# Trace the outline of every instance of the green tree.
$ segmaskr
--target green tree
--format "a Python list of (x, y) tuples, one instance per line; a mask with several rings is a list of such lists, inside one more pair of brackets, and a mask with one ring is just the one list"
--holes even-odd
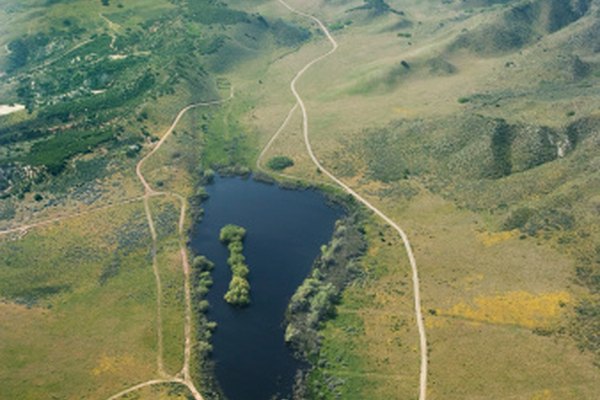
[(235, 242), (241, 242), (244, 238), (246, 233), (245, 228), (230, 224), (223, 227), (220, 232), (220, 239), (223, 243), (228, 244)]
[(229, 285), (229, 289), (223, 298), (230, 304), (236, 306), (247, 306), (250, 302), (250, 285), (247, 279), (249, 273), (249, 269), (245, 262), (245, 258), (243, 254), (243, 243), (246, 233), (245, 228), (230, 224), (223, 227), (220, 232), (220, 240), (227, 246), (230, 253), (228, 260), (232, 273), (232, 278)]
[(230, 283), (229, 288), (227, 292), (224, 297), (226, 301), (230, 304), (240, 306), (248, 305), (250, 302), (250, 287), (249, 282), (245, 279), (234, 275)]
[(294, 164), (293, 160), (288, 157), (284, 156), (275, 156), (268, 161), (267, 164), (268, 167), (273, 170), (280, 171), (285, 169), (294, 165)]

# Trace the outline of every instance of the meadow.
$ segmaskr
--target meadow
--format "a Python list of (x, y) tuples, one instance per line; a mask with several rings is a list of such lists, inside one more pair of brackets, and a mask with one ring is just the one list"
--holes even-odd
[[(596, 28), (596, 8), (561, 11), (559, 2), (526, 2), (527, 21), (512, 21), (509, 16), (521, 9), (507, 1), (493, 5), (482, 2), (426, 4), (410, 1), (389, 1), (391, 6), (405, 15), (347, 11), (362, 2), (342, 3), (313, 1), (292, 4), (323, 19), (328, 26), (334, 26), (340, 50), (308, 71), (297, 86), (308, 107), (311, 141), (321, 162), (405, 228), (413, 244), (420, 270), (430, 356), (429, 397), (465, 399), (494, 398), (595, 398), (598, 375), (595, 338), (597, 301), (595, 249), (598, 240), (596, 155), (598, 103), (591, 93), (597, 89), (597, 56), (590, 43)], [(416, 333), (411, 320), (410, 287), (386, 286), (386, 273), (399, 281), (408, 270), (399, 248), (395, 259), (381, 257), (373, 278), (348, 289), (335, 318), (324, 326), (322, 360), (317, 363), (316, 398), (411, 398), (416, 390)], [(265, 142), (281, 123), (293, 101), (284, 88), (296, 71), (290, 65), (303, 65), (329, 48), (323, 39), (271, 66), (269, 83), (251, 119)], [(286, 156), (295, 162), (284, 173), (323, 183), (323, 179), (305, 153), (300, 116), (297, 112), (265, 157)], [(412, 356), (387, 365), (385, 356), (373, 363), (377, 351), (370, 347), (385, 339), (388, 351), (394, 334), (400, 343), (412, 343)], [(345, 315), (346, 306), (357, 302), (368, 311), (373, 296), (384, 297), (383, 306), (402, 316), (402, 329), (391, 329), (390, 319), (372, 312)], [(534, 27), (508, 48), (494, 47), (513, 22)], [(381, 227), (382, 236), (372, 235), (368, 245), (373, 248), (398, 241)], [(278, 15), (286, 9), (264, 5)]]
[[(420, 271), (430, 359), (429, 399), (594, 399), (598, 397), (598, 246), (598, 96), (598, 1), (580, 1), (577, 8), (556, 0), (420, 2), (416, 0), (364, 1), (289, 0), (291, 4), (324, 20), (341, 45), (335, 54), (314, 66), (297, 85), (308, 107), (311, 142), (322, 163), (405, 228), (413, 244)], [(228, 1), (227, 9), (205, 1), (81, 2), (7, 1), (0, 11), (0, 68), (7, 73), (0, 82), (0, 102), (25, 104), (29, 110), (0, 117), (0, 226), (4, 228), (78, 211), (89, 212), (18, 235), (3, 236), (0, 242), (0, 320), (16, 329), (0, 331), (1, 380), (0, 397), (39, 398), (43, 392), (63, 398), (105, 398), (126, 387), (156, 377), (156, 289), (149, 263), (150, 240), (141, 202), (116, 206), (143, 193), (134, 173), (135, 163), (158, 139), (180, 109), (189, 104), (235, 95), (228, 104), (189, 111), (161, 150), (143, 166), (151, 186), (190, 198), (198, 193), (198, 176), (201, 170), (248, 174), (264, 146), (295, 103), (288, 84), (299, 69), (330, 48), (318, 28), (273, 1)], [(327, 322), (317, 324), (319, 343), (307, 378), (306, 395), (317, 399), (416, 398), (419, 358), (408, 261), (397, 235), (370, 215), (363, 223), (368, 248), (360, 260), (360, 273), (346, 286)], [(158, 255), (165, 290), (162, 307), (166, 369), (175, 374), (183, 356), (182, 280), (176, 230), (178, 203), (155, 197), (151, 206), (159, 227)], [(285, 174), (332, 190), (306, 154), (297, 111), (263, 159), (286, 158)], [(209, 322), (199, 317), (194, 372), (197, 381), (208, 380), (203, 359), (210, 350)], [(139, 398), (185, 398), (182, 386), (158, 386), (133, 395)], [(198, 296), (198, 311), (207, 308)]]
[[(255, 14), (229, 28), (196, 17), (202, 6), (195, 2), (157, 2), (108, 3), (67, 1), (8, 3), (0, 18), (15, 28), (3, 30), (0, 41), (8, 53), (0, 55), (0, 66), (6, 73), (1, 82), (2, 101), (24, 103), (28, 110), (0, 118), (2, 153), (0, 157), (0, 218), (3, 229), (56, 218), (53, 222), (1, 235), (2, 325), (19, 328), (2, 331), (0, 353), (4, 361), (0, 373), (6, 384), (0, 390), (0, 397), (39, 398), (47, 395), (63, 398), (106, 398), (136, 384), (160, 377), (158, 331), (162, 332), (164, 371), (174, 376), (180, 372), (184, 357), (184, 284), (178, 234), (179, 202), (163, 196), (149, 200), (157, 231), (156, 255), (161, 279), (160, 324), (157, 318), (157, 285), (152, 271), (150, 234), (140, 197), (142, 188), (135, 175), (135, 163), (162, 136), (176, 114), (187, 104), (225, 99), (235, 92), (227, 78), (218, 76), (216, 70), (241, 61), (231, 52), (216, 53), (220, 48), (247, 49), (243, 59), (252, 60), (286, 51), (306, 39), (307, 32), (281, 20), (267, 20)], [(143, 172), (153, 187), (192, 198), (203, 167), (239, 169), (248, 164), (247, 146), (233, 115), (248, 105), (241, 101), (230, 108), (203, 107), (186, 114), (165, 146), (144, 164)], [(204, 365), (210, 350), (210, 322), (203, 319), (202, 283), (195, 284), (193, 343), (191, 374), (206, 393), (211, 391), (210, 367)], [(124, 397), (166, 399), (189, 398), (186, 386), (174, 383), (145, 388)], [(247, 37), (251, 33), (270, 45), (258, 50)], [(227, 13), (225, 7), (203, 2), (204, 6)]]

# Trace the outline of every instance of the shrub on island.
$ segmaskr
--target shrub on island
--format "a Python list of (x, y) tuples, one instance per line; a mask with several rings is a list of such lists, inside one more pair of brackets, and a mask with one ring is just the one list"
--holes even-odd
[(245, 228), (230, 224), (223, 227), (220, 232), (220, 240), (227, 246), (230, 253), (228, 260), (232, 273), (232, 278), (230, 282), (228, 291), (223, 298), (231, 305), (242, 307), (250, 304), (250, 285), (247, 279), (249, 273), (249, 269), (245, 262), (245, 258), (243, 254), (243, 241), (246, 233)]

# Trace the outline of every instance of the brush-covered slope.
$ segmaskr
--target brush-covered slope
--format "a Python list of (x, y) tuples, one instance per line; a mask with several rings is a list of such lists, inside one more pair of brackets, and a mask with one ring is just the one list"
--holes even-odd
[(539, 40), (542, 36), (556, 32), (576, 22), (590, 11), (591, 0), (577, 0), (573, 1), (559, 0), (527, 0), (523, 1), (495, 2), (505, 4), (503, 8), (498, 11), (488, 20), (469, 31), (465, 32), (458, 37), (452, 47), (457, 49), (464, 48), (482, 55), (492, 55), (522, 48)]
[[(600, 271), (597, 255), (600, 244), (599, 189), (600, 75), (598, 1), (437, 1), (389, 0), (387, 4), (404, 15), (353, 10), (362, 2), (313, 1), (293, 3), (323, 18), (340, 44), (336, 53), (312, 68), (297, 85), (308, 107), (310, 135), (314, 151), (323, 164), (406, 228), (414, 247), (420, 270), (425, 317), (430, 345), (430, 399), (532, 398), (596, 398), (598, 347), (598, 286)], [(411, 301), (410, 278), (403, 275), (402, 254), (392, 257), (384, 249), (395, 249), (395, 236), (381, 227), (370, 243), (375, 260), (366, 266), (371, 275), (342, 301), (339, 318), (325, 327), (325, 348), (320, 355), (315, 381), (324, 398), (408, 398), (414, 394), (414, 383), (398, 370), (394, 356), (401, 353), (407, 361), (414, 350), (414, 320), (399, 311), (391, 316), (383, 312)], [(323, 181), (306, 156), (295, 118), (273, 146), (296, 163), (287, 172)]]

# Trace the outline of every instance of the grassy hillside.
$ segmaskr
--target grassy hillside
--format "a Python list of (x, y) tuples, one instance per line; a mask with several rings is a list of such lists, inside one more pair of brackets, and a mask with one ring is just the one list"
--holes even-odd
[[(597, 150), (600, 104), (595, 94), (600, 86), (595, 35), (598, 25), (598, 2), (525, 1), (446, 1), (442, 2), (388, 1), (390, 7), (405, 14), (384, 13), (376, 15), (354, 10), (361, 2), (312, 1), (293, 4), (324, 19), (340, 44), (338, 52), (309, 71), (298, 86), (308, 106), (312, 143), (319, 160), (408, 230), (419, 262), (431, 355), (429, 398), (458, 399), (501, 398), (597, 398), (593, 383), (599, 378), (597, 343), (597, 289), (598, 201)], [(338, 309), (339, 317), (324, 327), (321, 357), (314, 380), (319, 398), (412, 398), (416, 390), (417, 347), (410, 305), (410, 282), (404, 274), (408, 271), (400, 253), (393, 258), (379, 256), (374, 267), (367, 258), (368, 278), (349, 289)], [(298, 116), (294, 116), (267, 156), (285, 155), (295, 162), (285, 173), (323, 181), (304, 152)], [(392, 233), (376, 226), (369, 246), (374, 249), (398, 244)], [(268, 133), (274, 131), (268, 108), (259, 106), (253, 122)], [(283, 61), (270, 69), (273, 76), (284, 75), (290, 66)], [(320, 50), (304, 48), (305, 57)], [(404, 363), (392, 359), (402, 352)], [(397, 341), (401, 350), (389, 351)]]
[(570, 2), (558, 0), (548, 1), (519, 1), (503, 2), (505, 7), (493, 13), (492, 17), (471, 31), (467, 30), (457, 37), (453, 45), (454, 48), (466, 48), (480, 54), (485, 55), (505, 52), (522, 48), (534, 43), (545, 35), (553, 33), (565, 28), (574, 23), (587, 14), (590, 10), (591, 0), (585, 0)]
[[(600, 114), (599, 2), (595, 0), (458, 0), (436, 1), (290, 0), (291, 5), (322, 18), (341, 45), (335, 54), (316, 65), (297, 83), (310, 115), (310, 134), (317, 157), (328, 167), (407, 230), (419, 264), (430, 357), (428, 399), (598, 399), (600, 242), (598, 153)], [(156, 377), (155, 284), (148, 266), (151, 247), (141, 203), (134, 201), (143, 191), (135, 176), (135, 164), (165, 130), (180, 109), (191, 103), (228, 97), (231, 88), (236, 96), (224, 106), (199, 108), (186, 115), (162, 149), (146, 162), (143, 172), (153, 187), (192, 197), (199, 167), (245, 174), (294, 103), (288, 84), (299, 69), (330, 49), (317, 27), (274, 1), (163, 1), (3, 0), (0, 11), (0, 104), (22, 103), (28, 109), (0, 117), (0, 226), (4, 228), (81, 211), (80, 216), (0, 238), (0, 289), (2, 325), (18, 329), (0, 332), (1, 381), (0, 397), (39, 398), (41, 392), (62, 398), (105, 398), (127, 386)], [(332, 319), (320, 328), (306, 391), (317, 399), (366, 399), (414, 398), (417, 392), (419, 356), (409, 266), (399, 237), (373, 217), (364, 223), (368, 249), (362, 260), (360, 277), (347, 287)], [(165, 366), (172, 374), (181, 363), (182, 319), (181, 274), (176, 229), (178, 205), (163, 197), (150, 201), (159, 228), (158, 255), (165, 284), (164, 303)], [(264, 158), (287, 157), (286, 174), (321, 184), (327, 181), (306, 155), (298, 112)], [(180, 386), (141, 390), (141, 398), (181, 398), (187, 394)], [(198, 355), (209, 350), (208, 333), (198, 332)], [(201, 366), (194, 365), (194, 375), (203, 380)]]
[[(0, 104), (24, 104), (27, 110), (0, 116), (0, 229), (57, 218), (56, 222), (0, 236), (0, 301), (3, 308), (1, 325), (17, 328), (2, 331), (0, 348), (2, 385), (0, 397), (34, 399), (49, 395), (58, 398), (107, 398), (125, 388), (160, 376), (157, 370), (157, 290), (151, 264), (151, 238), (140, 197), (143, 188), (135, 175), (135, 165), (161, 137), (179, 111), (188, 104), (224, 99), (234, 92), (237, 102), (227, 107), (202, 107), (185, 115), (165, 145), (144, 164), (143, 172), (153, 187), (192, 197), (200, 168), (245, 169), (252, 157), (252, 138), (241, 131), (237, 116), (251, 107), (245, 81), (234, 89), (235, 78), (242, 70), (254, 76), (250, 85), (256, 86), (257, 71), (276, 57), (294, 50), (312, 35), (308, 29), (291, 21), (248, 12), (210, 1), (3, 1), (0, 13), (0, 72)], [(157, 231), (157, 260), (162, 283), (161, 307), (165, 371), (177, 375), (183, 363), (183, 278), (177, 231), (180, 204), (165, 196), (149, 201)], [(190, 396), (183, 385), (161, 385), (138, 391), (141, 398), (174, 399)], [(211, 335), (199, 325), (192, 370), (196, 381), (207, 381), (199, 359), (210, 346), (202, 340)]]

